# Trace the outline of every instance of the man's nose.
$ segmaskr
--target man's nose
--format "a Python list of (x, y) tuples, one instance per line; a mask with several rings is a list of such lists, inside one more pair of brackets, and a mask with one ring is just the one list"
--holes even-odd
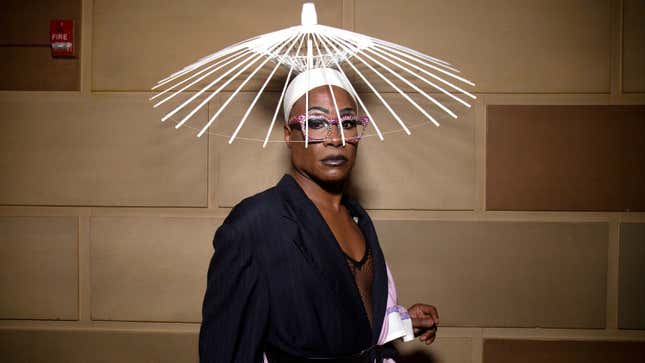
[(342, 145), (342, 138), (341, 131), (339, 125), (331, 125), (331, 130), (328, 137), (325, 140), (325, 145), (338, 146)]

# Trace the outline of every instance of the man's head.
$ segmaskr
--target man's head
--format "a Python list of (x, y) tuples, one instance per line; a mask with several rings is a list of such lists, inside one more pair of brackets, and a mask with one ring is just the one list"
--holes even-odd
[[(355, 161), (359, 138), (352, 136), (360, 135), (361, 131), (366, 125), (366, 121), (357, 118), (357, 107), (353, 97), (347, 90), (348, 86), (339, 75), (338, 71), (327, 69), (323, 82), (320, 72), (314, 73), (309, 82), (308, 110), (309, 122), (305, 123), (307, 87), (302, 85), (306, 83), (305, 74), (300, 74), (289, 86), (285, 94), (285, 112), (287, 122), (284, 129), (284, 136), (291, 153), (291, 161), (296, 171), (315, 181), (319, 184), (336, 185), (344, 183), (348, 178)], [(346, 143), (343, 145), (339, 126), (343, 127)], [(308, 134), (309, 140), (307, 147), (305, 147), (305, 134)], [(341, 117), (338, 121), (338, 112)], [(334, 106), (334, 97), (336, 102)]]

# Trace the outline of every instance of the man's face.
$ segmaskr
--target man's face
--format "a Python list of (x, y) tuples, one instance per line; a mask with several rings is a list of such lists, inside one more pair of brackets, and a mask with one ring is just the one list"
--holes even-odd
[[(358, 143), (346, 143), (343, 147), (340, 132), (337, 126), (333, 124), (330, 136), (320, 142), (310, 142), (305, 149), (304, 136), (299, 125), (289, 127), (285, 127), (285, 140), (291, 152), (292, 163), (297, 171), (319, 183), (334, 184), (346, 181), (355, 162)], [(312, 89), (309, 93), (309, 115), (323, 115), (329, 118), (338, 118), (328, 84)], [(342, 88), (332, 86), (337, 105), (341, 116), (349, 114), (356, 115), (356, 106), (350, 95)], [(305, 96), (302, 96), (294, 105), (289, 116), (290, 120), (294, 115), (305, 114)]]

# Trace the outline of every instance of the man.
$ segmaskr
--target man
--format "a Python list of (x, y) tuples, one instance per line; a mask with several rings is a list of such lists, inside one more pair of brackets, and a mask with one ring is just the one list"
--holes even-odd
[[(234, 208), (216, 233), (214, 240), (215, 251), (209, 267), (199, 344), (200, 362), (259, 362), (264, 359), (270, 362), (301, 362), (325, 360), (329, 362), (372, 362), (394, 357), (396, 352), (390, 344), (381, 345), (389, 330), (386, 312), (396, 295), (372, 222), (360, 205), (343, 193), (355, 160), (362, 129), (368, 121), (357, 116), (358, 110), (344, 77), (336, 70), (319, 68), (301, 73), (290, 84), (285, 94), (284, 105), (285, 117), (284, 138), (290, 151), (293, 170), (290, 175), (285, 175), (276, 186), (242, 201)], [(439, 315), (432, 305), (416, 304), (408, 309), (415, 335), (427, 344), (434, 342)]]

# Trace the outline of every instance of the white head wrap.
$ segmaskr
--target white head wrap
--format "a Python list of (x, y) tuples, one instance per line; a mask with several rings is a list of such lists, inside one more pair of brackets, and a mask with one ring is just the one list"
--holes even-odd
[[(298, 99), (314, 88), (325, 85), (331, 85), (339, 87), (347, 91), (353, 99), (352, 88), (338, 70), (330, 68), (314, 68), (302, 72), (295, 77), (286, 89), (283, 103), (283, 107), (285, 122), (287, 122), (292, 108)], [(307, 84), (307, 77), (310, 78)]]

